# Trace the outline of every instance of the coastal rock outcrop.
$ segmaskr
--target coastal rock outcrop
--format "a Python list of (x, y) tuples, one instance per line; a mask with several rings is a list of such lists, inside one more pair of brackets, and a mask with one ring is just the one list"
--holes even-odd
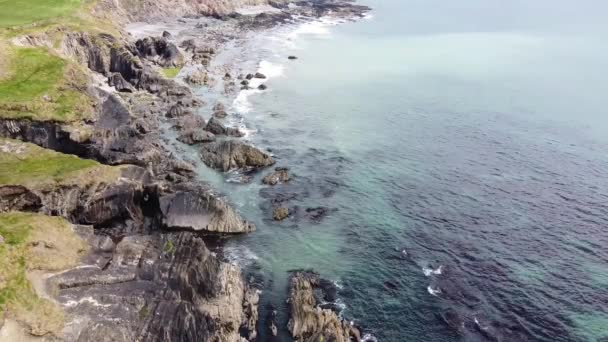
[(360, 331), (348, 322), (343, 320), (332, 310), (321, 308), (315, 295), (315, 291), (321, 289), (321, 279), (318, 274), (310, 271), (298, 271), (291, 275), (289, 282), (289, 297), (288, 301), (290, 308), (290, 319), (288, 324), (288, 328), (295, 341), (300, 342), (307, 342), (330, 341), (340, 342), (361, 341)]
[(140, 341), (244, 341), (240, 333), (255, 337), (255, 330), (250, 330), (257, 320), (257, 293), (245, 283), (237, 266), (221, 262), (206, 246), (199, 236), (186, 232), (146, 235), (136, 235), (125, 237), (109, 252), (100, 248), (91, 230), (81, 226), (80, 231), (92, 245), (93, 252), (87, 259), (89, 263), (86, 267), (81, 267), (50, 277), (47, 283), (52, 292), (57, 293), (57, 300), (66, 310), (66, 319), (70, 324), (65, 331), (65, 339), (73, 341), (92, 341), (109, 340), (121, 342)]
[(212, 133), (216, 135), (225, 135), (229, 136), (240, 137), (244, 136), (244, 133), (237, 128), (225, 127), (217, 118), (211, 117), (207, 123), (205, 130)]
[(226, 140), (224, 141), (218, 141), (203, 145), (199, 154), (203, 162), (208, 166), (225, 172), (236, 169), (251, 168), (258, 168), (268, 166), (275, 163), (271, 156), (246, 143), (234, 140)]

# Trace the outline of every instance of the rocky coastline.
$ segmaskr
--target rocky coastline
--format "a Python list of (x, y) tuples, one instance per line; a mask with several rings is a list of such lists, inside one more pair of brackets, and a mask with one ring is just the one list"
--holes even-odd
[[(359, 18), (370, 8), (339, 0), (285, 2), (272, 0), (179, 2), (172, 5), (163, 1), (145, 2), (141, 7), (130, 7), (123, 1), (98, 1), (91, 11), (93, 17), (113, 23), (114, 30), (93, 32), (57, 27), (13, 37), (11, 43), (22, 48), (41, 48), (77, 64), (87, 81), (77, 89), (90, 100), (90, 115), (78, 120), (41, 120), (35, 117), (15, 117), (9, 109), (0, 107), (0, 134), (1, 168), (14, 168), (13, 156), (20, 160), (41, 153), (73, 156), (98, 163), (61, 179), (55, 176), (35, 182), (17, 178), (0, 181), (0, 216), (18, 212), (62, 217), (83, 242), (81, 262), (61, 268), (36, 270), (39, 286), (33, 286), (38, 296), (47, 298), (64, 312), (63, 329), (41, 328), (9, 310), (0, 321), (0, 331), (6, 331), (18, 322), (21, 335), (8, 336), (53, 341), (255, 341), (257, 337), (259, 290), (244, 277), (239, 267), (224, 260), (214, 244), (215, 239), (252, 232), (257, 228), (245, 219), (219, 194), (197, 176), (196, 167), (202, 163), (221, 172), (239, 170), (245, 173), (276, 164), (270, 153), (249, 145), (238, 128), (230, 126), (224, 119), (230, 115), (222, 102), (206, 103), (196, 96), (195, 88), (203, 87), (230, 96), (249, 85), (250, 79), (266, 77), (253, 70), (248, 75), (235, 66), (211, 67), (211, 62), (226, 43), (248, 31), (263, 30), (288, 23), (296, 16), (312, 20), (325, 16)], [(289, 308), (292, 316), (288, 329), (295, 341), (360, 341), (360, 333), (331, 310), (319, 308), (312, 292), (321, 279), (313, 272), (295, 272), (291, 277)], [(152, 35), (130, 32), (126, 25), (139, 21), (154, 21), (161, 17), (173, 17), (183, 29), (177, 34), (162, 30)], [(289, 182), (291, 178), (285, 166), (279, 166), (263, 179), (267, 187)], [(282, 220), (294, 211), (286, 208), (288, 199), (274, 198), (273, 216)], [(175, 152), (181, 146), (196, 146), (200, 160), (184, 160)], [(265, 10), (243, 15), (236, 10), (249, 5), (265, 5)], [(313, 208), (309, 215), (322, 215), (323, 208)], [(172, 69), (185, 75), (175, 80)], [(45, 248), (53, 251), (57, 246), (49, 242)]]

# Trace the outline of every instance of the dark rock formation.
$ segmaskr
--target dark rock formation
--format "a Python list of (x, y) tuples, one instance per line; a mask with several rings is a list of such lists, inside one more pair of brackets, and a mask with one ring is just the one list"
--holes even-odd
[(171, 118), (175, 118), (187, 115), (192, 115), (192, 113), (184, 106), (180, 103), (173, 105), (166, 114), (166, 117)]
[(318, 298), (315, 298), (315, 290), (319, 289), (321, 282), (319, 275), (313, 272), (298, 271), (291, 275), (289, 285), (289, 297), (288, 301), (290, 308), (290, 313), (291, 317), (288, 324), (288, 328), (295, 341), (302, 342), (334, 341), (339, 342), (361, 341), (360, 333), (358, 329), (342, 319), (333, 311), (329, 309), (322, 309), (317, 303)]
[(265, 176), (262, 180), (263, 183), (269, 185), (274, 185), (287, 182), (291, 179), (287, 168), (285, 168), (277, 167), (274, 172)]
[(260, 84), (257, 88), (257, 89), (262, 90), (266, 90), (267, 88), (268, 87), (264, 84)]
[(265, 75), (259, 72), (256, 72), (254, 76), (254, 78), (265, 79), (266, 77)]
[(294, 60), (298, 59), (298, 57), (296, 56), (291, 55), (293, 56), (288, 56), (289, 61), (290, 60)]
[(234, 140), (228, 140), (210, 143), (203, 145), (200, 151), (200, 156), (202, 160), (207, 166), (226, 172), (234, 169), (253, 168), (258, 168), (268, 166), (274, 164), (272, 157), (254, 147), (242, 142)]
[(111, 86), (115, 87), (117, 91), (122, 92), (126, 92), (131, 93), (135, 91), (135, 88), (129, 83), (124, 79), (120, 73), (113, 73), (112, 75), (108, 77), (108, 84)]
[(169, 42), (164, 38), (149, 37), (136, 41), (135, 45), (140, 57), (147, 59), (162, 67), (180, 67), (184, 65), (185, 61), (184, 57), (175, 45)]
[(244, 133), (239, 130), (238, 128), (226, 127), (217, 119), (212, 117), (208, 122), (205, 128), (205, 130), (212, 133), (216, 135), (225, 135), (229, 136), (240, 137), (244, 136)]
[(171, 33), (167, 31), (163, 31), (162, 36), (163, 38), (168, 39), (172, 39), (173, 37)]

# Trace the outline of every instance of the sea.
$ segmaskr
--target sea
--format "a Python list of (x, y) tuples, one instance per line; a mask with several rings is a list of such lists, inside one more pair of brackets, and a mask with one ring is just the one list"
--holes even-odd
[[(201, 166), (198, 172), (231, 202), (243, 216), (257, 224), (257, 232), (224, 240), (224, 257), (241, 266), (249, 278), (261, 289), (259, 336), (260, 341), (288, 341), (288, 278), (291, 270), (312, 269), (335, 285), (338, 297), (330, 304), (345, 319), (362, 328), (367, 341), (608, 341), (608, 26), (606, 1), (520, 0), (362, 0), (373, 10), (359, 20), (299, 20), (249, 37), (219, 54), (214, 63), (233, 58), (265, 74), (267, 90), (242, 90), (229, 102), (230, 123), (247, 131), (246, 141), (272, 154), (280, 167), (288, 167), (293, 180), (271, 188), (260, 181), (272, 168), (249, 174), (222, 174)], [(292, 215), (282, 222), (272, 221), (272, 205), (279, 200), (291, 209)], [(280, 327), (278, 336), (272, 336), (267, 326), (274, 313)]]

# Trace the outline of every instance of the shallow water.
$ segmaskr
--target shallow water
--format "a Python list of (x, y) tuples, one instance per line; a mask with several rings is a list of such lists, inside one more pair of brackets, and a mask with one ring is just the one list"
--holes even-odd
[[(240, 263), (263, 284), (260, 339), (269, 340), (265, 319), (271, 303), (279, 312), (279, 318), (285, 320), (285, 295), (289, 269), (312, 268), (340, 285), (339, 295), (344, 317), (354, 320), (381, 341), (597, 341), (608, 338), (608, 83), (608, 27), (602, 16), (608, 8), (603, 2), (463, 0), (452, 2), (434, 0), (367, 1), (374, 9), (372, 18), (336, 26), (328, 22), (279, 29), (269, 34), (252, 38), (242, 55), (242, 60), (264, 59), (263, 71), (276, 73), (268, 81), (269, 91), (242, 95), (234, 106), (251, 132), (248, 139), (260, 147), (272, 149), (279, 166), (288, 166), (296, 177), (290, 186), (270, 189), (260, 184), (261, 172), (248, 184), (232, 183), (206, 169), (200, 171), (258, 226), (258, 232), (228, 241), (227, 256)], [(300, 216), (277, 224), (269, 219), (268, 198), (274, 191), (297, 195), (290, 205), (330, 208), (330, 214), (318, 223)], [(297, 61), (287, 61), (287, 55), (298, 55)]]

